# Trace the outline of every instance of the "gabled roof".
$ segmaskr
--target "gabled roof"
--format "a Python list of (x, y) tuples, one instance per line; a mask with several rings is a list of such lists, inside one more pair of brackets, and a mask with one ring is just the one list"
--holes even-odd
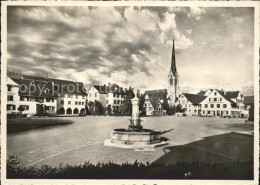
[(156, 98), (162, 100), (166, 99), (167, 95), (167, 89), (160, 89), (158, 90), (153, 90), (145, 91), (144, 95), (145, 94), (146, 96), (146, 94), (151, 98)]
[(199, 95), (203, 96), (203, 95), (207, 92), (202, 90), (198, 93), (196, 94)]
[(227, 97), (231, 99), (236, 98), (238, 97), (239, 93), (239, 91), (227, 91), (225, 95)]
[(41, 97), (47, 97), (49, 98), (58, 97), (58, 95), (57, 93), (53, 91), (53, 85), (51, 82), (35, 81), (24, 79), (12, 78), (13, 81), (20, 85), (19, 91), (19, 95), (24, 96)]
[(194, 105), (198, 105), (208, 96), (203, 96), (196, 94), (183, 93), (183, 94), (188, 100), (189, 101)]
[(162, 101), (161, 103), (162, 100), (166, 100), (167, 94), (167, 89), (158, 89), (160, 90), (155, 90), (145, 91), (144, 95), (146, 95), (144, 96), (148, 95), (150, 101), (153, 107), (156, 108), (159, 102), (161, 105)]
[[(235, 104), (237, 103), (233, 101), (229, 98), (232, 97), (234, 97), (234, 94), (233, 93), (229, 93), (229, 96), (228, 94), (227, 96), (228, 92), (225, 92), (221, 90), (217, 90), (216, 88), (216, 91), (220, 93), (225, 99), (233, 104)], [(231, 92), (233, 91), (228, 91)], [(237, 92), (239, 92), (238, 90)]]
[(205, 91), (203, 90), (202, 90), (198, 93), (196, 94), (204, 96), (208, 91), (212, 92), (213, 90), (214, 89), (209, 89)]
[(55, 90), (56, 92), (64, 94), (71, 94), (86, 95), (86, 90), (82, 82), (77, 82), (66, 80), (57, 79), (44, 77), (32, 76), (28, 75), (24, 75), (21, 77), (25, 80), (35, 81), (42, 82), (52, 82)]
[(102, 94), (106, 94), (107, 93), (107, 89), (105, 85), (93, 85), (93, 86), (98, 92)]
[(116, 84), (114, 83), (112, 84), (107, 85), (109, 86), (105, 85), (93, 85), (93, 86), (98, 92), (102, 94), (113, 93), (124, 94), (126, 93), (124, 89)]

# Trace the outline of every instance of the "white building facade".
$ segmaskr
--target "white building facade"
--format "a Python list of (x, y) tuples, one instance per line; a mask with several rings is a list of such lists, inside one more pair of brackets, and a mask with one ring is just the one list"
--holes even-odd
[(243, 103), (240, 93), (234, 92), (229, 92), (221, 91), (214, 89), (206, 98), (206, 99), (201, 102), (201, 115), (206, 116), (211, 116), (232, 117), (248, 117), (249, 113), (246, 106)]
[(14, 78), (7, 78), (7, 114), (18, 114), (22, 113), (18, 109), (19, 106), (23, 107), (22, 115), (27, 115), (29, 114), (34, 115), (46, 115), (50, 114), (67, 115), (79, 115), (79, 113), (85, 113), (86, 95), (87, 95), (84, 88), (83, 83), (76, 82), (63, 80), (40, 77), (34, 76), (22, 75), (18, 75)]

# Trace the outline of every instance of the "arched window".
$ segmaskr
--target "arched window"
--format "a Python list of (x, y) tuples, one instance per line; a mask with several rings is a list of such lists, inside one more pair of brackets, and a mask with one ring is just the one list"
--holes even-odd
[(79, 114), (79, 111), (76, 107), (73, 112), (73, 114)]
[(73, 109), (69, 108), (66, 110), (66, 114), (72, 114), (72, 110)]

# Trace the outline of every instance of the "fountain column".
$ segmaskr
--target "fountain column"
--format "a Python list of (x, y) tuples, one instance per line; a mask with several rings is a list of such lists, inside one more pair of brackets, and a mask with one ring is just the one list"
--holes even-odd
[(132, 115), (130, 121), (129, 129), (132, 130), (140, 130), (142, 129), (141, 122), (139, 115), (140, 111), (139, 110), (139, 98), (137, 97), (138, 89), (134, 89), (134, 93), (135, 97), (132, 99), (131, 98), (132, 108)]

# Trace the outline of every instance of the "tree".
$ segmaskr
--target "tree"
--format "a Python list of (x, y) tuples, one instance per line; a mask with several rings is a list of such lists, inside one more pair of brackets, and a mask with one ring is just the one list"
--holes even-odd
[(101, 102), (96, 100), (95, 99), (94, 105), (95, 103), (95, 112), (94, 110), (95, 114), (100, 115), (104, 114), (105, 110), (105, 109)]
[(254, 104), (251, 104), (249, 110), (249, 116), (248, 120), (250, 121), (254, 121)]
[(179, 112), (180, 113), (184, 113), (185, 111), (186, 110), (182, 108), (181, 104), (178, 104), (175, 108), (175, 112), (178, 113)]
[(169, 111), (169, 107), (170, 107), (168, 103), (166, 96), (163, 101), (162, 106), (163, 110), (166, 110), (167, 115)]
[(22, 113), (25, 109), (23, 105), (22, 107), (21, 104), (18, 108), (18, 111), (20, 111), (21, 118), (22, 117)]
[(91, 115), (95, 114), (94, 110), (95, 108), (94, 102), (90, 101), (89, 103), (88, 101), (88, 110)]
[(124, 103), (125, 104), (120, 105), (119, 108), (119, 112), (122, 114), (129, 114), (129, 106)]
[(143, 114), (143, 106), (145, 102), (145, 94), (142, 95), (141, 93), (139, 96), (139, 110), (142, 111)]
[(111, 115), (112, 110), (111, 107), (110, 103), (107, 107), (107, 114), (110, 115)]
[(172, 115), (175, 114), (176, 110), (176, 107), (174, 106), (169, 106), (167, 112), (168, 115)]

